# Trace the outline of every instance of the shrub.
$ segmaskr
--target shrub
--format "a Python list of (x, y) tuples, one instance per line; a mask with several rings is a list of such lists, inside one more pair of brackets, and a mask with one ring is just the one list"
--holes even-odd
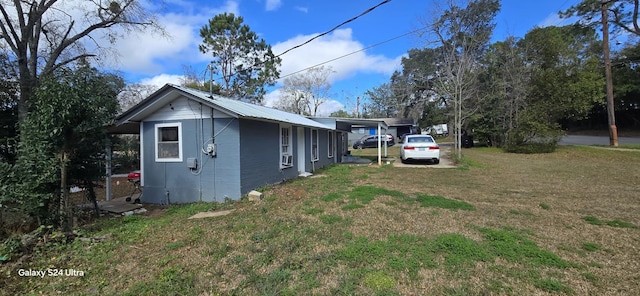
[(557, 143), (529, 143), (525, 144), (511, 144), (504, 147), (505, 152), (514, 153), (525, 154), (548, 153), (556, 152), (555, 151), (557, 147)]

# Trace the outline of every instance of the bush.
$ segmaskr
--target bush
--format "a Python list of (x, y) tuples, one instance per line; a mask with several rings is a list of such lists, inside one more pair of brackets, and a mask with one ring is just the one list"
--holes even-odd
[(6, 259), (6, 260), (10, 260), (13, 258), (21, 256), (23, 245), (21, 241), (18, 236), (14, 236), (4, 241), (0, 247), (0, 257), (2, 257)]
[(557, 143), (527, 143), (525, 144), (516, 145), (514, 144), (508, 145), (504, 147), (504, 152), (515, 153), (527, 154), (544, 153), (551, 153), (555, 151), (557, 147)]

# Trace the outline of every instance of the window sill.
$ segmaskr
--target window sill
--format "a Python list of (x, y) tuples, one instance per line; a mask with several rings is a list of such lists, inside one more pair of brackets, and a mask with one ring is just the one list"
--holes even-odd
[(163, 163), (166, 162), (182, 162), (182, 159), (174, 158), (170, 158), (172, 159), (157, 159), (154, 161)]

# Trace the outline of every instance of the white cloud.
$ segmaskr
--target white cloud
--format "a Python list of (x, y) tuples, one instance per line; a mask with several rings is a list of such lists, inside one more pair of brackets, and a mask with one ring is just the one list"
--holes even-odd
[(317, 116), (320, 117), (327, 117), (332, 113), (341, 110), (342, 110), (346, 107), (343, 104), (335, 100), (327, 100), (321, 105), (319, 107)]
[(198, 48), (201, 41), (199, 30), (212, 16), (225, 12), (239, 14), (238, 2), (230, 0), (225, 2), (219, 7), (207, 8), (192, 2), (177, 0), (171, 0), (172, 11), (158, 15), (158, 23), (166, 29), (167, 36), (162, 36), (149, 32), (129, 32), (124, 34), (111, 45), (106, 45), (106, 37), (100, 37), (95, 40), (105, 40), (103, 46), (110, 46), (115, 49), (117, 56), (104, 56), (100, 61), (106, 66), (120, 69), (125, 72), (132, 72), (141, 75), (152, 75), (159, 73), (168, 72), (173, 69), (209, 61), (209, 56), (201, 53)]
[(150, 85), (157, 86), (158, 89), (168, 83), (177, 84), (181, 84), (181, 83), (185, 76), (179, 75), (161, 74), (156, 76), (149, 78), (142, 79), (139, 83), (145, 85)]
[(266, 0), (266, 2), (265, 9), (268, 11), (272, 11), (276, 10), (282, 5), (282, 1), (280, 0)]
[(264, 103), (264, 106), (271, 107), (275, 106), (275, 103), (278, 101), (281, 94), (281, 93), (280, 89), (277, 89), (273, 91), (268, 93), (265, 95), (263, 103)]
[[(390, 58), (380, 55), (370, 55), (365, 51), (361, 51), (365, 46), (359, 42), (353, 39), (352, 30), (347, 28), (337, 30), (330, 34), (317, 39), (299, 48), (293, 50), (287, 53), (282, 56), (281, 77), (332, 60), (337, 59), (337, 60), (324, 64), (332, 67), (334, 73), (328, 78), (332, 82), (347, 78), (352, 76), (359, 72), (370, 73), (376, 73), (388, 75), (400, 67), (401, 56)], [(275, 54), (279, 54), (299, 44), (303, 43), (316, 35), (298, 35), (286, 41), (278, 43), (273, 46), (273, 50)]]
[(118, 40), (114, 46), (116, 47), (119, 55), (116, 60), (112, 61), (112, 65), (117, 66), (123, 71), (139, 73), (148, 75), (164, 71), (166, 66), (189, 64), (196, 62), (205, 61), (206, 57), (198, 51), (198, 46), (199, 38), (195, 34), (192, 26), (168, 22), (163, 25), (170, 36), (162, 37), (157, 35), (140, 33), (129, 34), (126, 38)]

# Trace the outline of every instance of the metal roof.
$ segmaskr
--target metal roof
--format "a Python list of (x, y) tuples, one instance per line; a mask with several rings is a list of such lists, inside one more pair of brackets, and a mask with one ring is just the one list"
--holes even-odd
[(129, 122), (138, 122), (142, 120), (156, 109), (152, 106), (159, 102), (164, 104), (166, 100), (172, 100), (177, 97), (174, 95), (168, 95), (173, 89), (178, 91), (191, 99), (199, 101), (206, 105), (235, 117), (249, 119), (279, 122), (308, 127), (326, 129), (334, 129), (332, 126), (326, 125), (303, 116), (263, 106), (232, 99), (217, 95), (212, 95), (207, 92), (197, 90), (182, 86), (171, 84), (167, 84), (160, 89), (135, 106), (121, 114), (117, 119), (117, 126), (125, 124)]
[(334, 129), (321, 123), (300, 115), (259, 105), (253, 104), (216, 95), (212, 95), (207, 92), (197, 90), (182, 86), (174, 85), (170, 85), (172, 86), (208, 102), (214, 106), (229, 112), (233, 113), (239, 117), (244, 118), (250, 118), (288, 123), (297, 125), (327, 129)]

